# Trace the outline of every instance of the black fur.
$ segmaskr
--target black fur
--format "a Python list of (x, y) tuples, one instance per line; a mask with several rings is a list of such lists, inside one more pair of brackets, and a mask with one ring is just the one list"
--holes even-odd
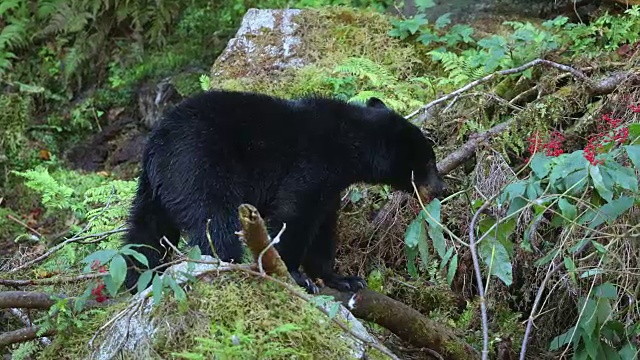
[[(141, 247), (136, 248), (148, 257), (150, 268), (159, 265), (165, 250), (158, 242), (164, 236), (175, 245), (182, 230), (186, 231), (192, 245), (199, 245), (203, 254), (212, 254), (205, 232), (207, 219), (211, 219), (210, 230), (216, 253), (223, 261), (241, 261), (242, 247), (235, 232), (240, 229), (237, 211), (241, 203), (253, 204), (267, 220), (270, 233), (274, 236), (285, 222), (287, 227), (277, 248), (296, 282), (312, 293), (318, 288), (299, 271), (300, 264), (311, 279), (320, 278), (326, 285), (342, 290), (357, 290), (366, 285), (361, 278), (354, 276), (339, 276), (333, 272), (336, 241), (335, 228), (341, 192), (353, 183), (387, 184), (397, 189), (412, 192), (411, 175), (413, 170), (416, 185), (428, 187), (434, 195), (444, 190), (444, 184), (437, 172), (435, 157), (431, 144), (417, 127), (389, 109), (378, 99), (370, 99), (365, 106), (350, 104), (331, 99), (313, 98), (286, 100), (250, 93), (213, 91), (193, 96), (167, 112), (153, 130), (144, 153), (138, 191), (130, 214), (130, 229), (126, 237), (126, 243), (149, 245), (157, 251)], [(126, 284), (128, 288), (134, 287), (139, 274), (130, 269)]]

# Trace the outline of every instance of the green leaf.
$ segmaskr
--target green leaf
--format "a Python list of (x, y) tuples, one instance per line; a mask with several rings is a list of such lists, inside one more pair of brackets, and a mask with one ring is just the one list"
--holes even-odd
[(417, 247), (420, 242), (426, 242), (426, 232), (424, 226), (424, 221), (422, 216), (417, 216), (410, 224), (407, 229), (405, 233), (405, 242), (406, 246), (413, 249)]
[(119, 288), (122, 285), (125, 279), (127, 271), (127, 267), (126, 262), (122, 255), (118, 254), (113, 257), (110, 264), (109, 272), (113, 280), (115, 288)]
[[(626, 150), (627, 155), (633, 164), (636, 169), (640, 170), (640, 145), (629, 145), (622, 147)], [(635, 125), (639, 125), (640, 128), (640, 124), (633, 124)]]
[(593, 292), (594, 296), (601, 298), (612, 299), (610, 300), (615, 300), (618, 298), (617, 289), (615, 285), (608, 282), (602, 284), (595, 287)]
[(186, 294), (184, 290), (179, 286), (173, 277), (169, 276), (165, 276), (164, 278), (167, 282), (169, 286), (173, 291), (177, 301), (180, 302), (186, 300)]
[(635, 360), (638, 352), (638, 350), (633, 343), (626, 343), (618, 353), (620, 356), (622, 360)]
[(146, 289), (150, 282), (154, 273), (153, 272), (152, 270), (147, 270), (141, 274), (137, 282), (137, 289), (138, 293), (141, 292)]
[(598, 352), (600, 343), (597, 338), (594, 338), (595, 334), (593, 334), (594, 336), (591, 336), (592, 334), (582, 333), (582, 344), (584, 344), (584, 347), (590, 359), (598, 359)]
[(637, 145), (640, 137), (640, 123), (633, 123), (635, 124), (630, 124), (628, 128), (629, 130), (629, 138), (632, 139), (632, 143), (633, 145)]
[(451, 23), (451, 18), (450, 20), (451, 14), (452, 13), (446, 13), (438, 17), (438, 18), (435, 23), (435, 29), (439, 30), (445, 27)]
[(608, 188), (604, 183), (603, 178), (600, 172), (600, 166), (589, 166), (589, 173), (594, 185), (600, 196), (608, 202), (612, 201), (613, 195), (613, 189)]
[(630, 197), (625, 196), (621, 196), (620, 198), (612, 200), (612, 201), (604, 205), (599, 209), (598, 208), (595, 217), (591, 222), (588, 227), (592, 229), (600, 225), (606, 221), (610, 224), (614, 221), (621, 215), (631, 208), (634, 203), (634, 199)]
[(610, 301), (608, 299), (600, 298), (597, 302), (597, 306), (596, 315), (598, 324), (605, 324), (611, 317), (612, 313), (612, 309)]
[[(574, 185), (578, 180), (587, 175), (588, 162), (583, 155), (583, 151), (579, 150), (569, 154), (563, 154), (557, 157), (553, 158), (555, 164), (553, 167), (549, 176), (550, 184), (554, 187), (559, 188), (558, 183), (561, 180), (565, 190)], [(571, 176), (570, 181), (566, 180)]]
[(595, 249), (601, 254), (605, 254), (608, 252), (606, 248), (601, 244), (596, 241), (594, 241), (592, 240), (591, 242)]
[(435, 6), (436, 5), (434, 1), (435, 0), (415, 0), (415, 4), (417, 8), (420, 12), (424, 12), (427, 9)]
[(141, 253), (135, 250), (129, 249), (123, 249), (119, 252), (122, 254), (134, 257), (137, 261), (144, 265), (148, 268), (148, 261), (146, 257)]
[[(575, 328), (576, 330), (575, 326), (568, 330), (564, 333), (554, 338), (551, 342), (549, 348), (550, 351), (555, 351), (566, 345), (570, 342), (573, 335)], [(579, 332), (576, 332), (575, 336), (580, 336)]]
[(446, 241), (444, 237), (442, 225), (439, 223), (441, 218), (441, 205), (440, 200), (436, 198), (428, 204), (425, 208), (429, 215), (425, 214), (423, 215), (425, 219), (429, 225), (428, 232), (430, 238), (431, 238), (434, 248), (438, 254), (441, 259), (445, 257), (446, 251)]
[(163, 294), (163, 282), (162, 277), (157, 274), (155, 274), (155, 275), (152, 282), (152, 287), (153, 301), (154, 305), (158, 305), (160, 302), (162, 298)]
[(534, 264), (537, 266), (542, 266), (548, 263), (554, 259), (558, 254), (561, 250), (556, 248), (551, 251), (546, 255), (542, 258), (537, 260)]
[(455, 254), (452, 259), (449, 265), (447, 275), (447, 282), (451, 287), (453, 279), (457, 270), (458, 262), (458, 254)]
[(105, 264), (118, 253), (116, 250), (110, 249), (106, 249), (104, 250), (100, 250), (93, 253), (89, 255), (82, 260), (82, 263), (86, 263), (85, 271), (89, 271), (91, 267), (95, 260), (99, 261), (101, 265)]
[(584, 272), (580, 275), (580, 278), (583, 279), (593, 276), (595, 276), (604, 273), (604, 272), (602, 269), (598, 268), (593, 268), (595, 269), (591, 269)]
[(415, 248), (410, 248), (409, 246), (405, 246), (405, 252), (407, 256), (407, 270), (410, 276), (414, 278), (418, 278), (418, 272), (415, 263), (417, 252)]
[(610, 188), (613, 188), (613, 185), (617, 185), (624, 189), (634, 192), (638, 192), (638, 179), (633, 169), (620, 165), (617, 161), (613, 160), (611, 161), (606, 161), (604, 165), (600, 168), (602, 173), (605, 185)]
[(551, 165), (553, 162), (553, 158), (545, 155), (546, 154), (537, 152), (533, 157), (530, 163), (530, 167), (534, 173), (539, 179), (543, 179), (550, 173), (551, 169)]
[(597, 318), (596, 314), (597, 304), (595, 300), (591, 299), (586, 299), (586, 303), (582, 298), (579, 306), (579, 310), (582, 311), (582, 315), (579, 320), (578, 325), (584, 330), (584, 334), (589, 335), (594, 334), (595, 329), (597, 324)]
[(510, 286), (512, 283), (512, 265), (510, 261), (508, 253), (504, 245), (492, 236), (486, 236), (479, 244), (478, 249), (479, 253), (487, 267), (491, 266), (491, 274), (499, 278), (505, 285)]
[(574, 220), (577, 216), (577, 208), (567, 200), (564, 198), (560, 198), (558, 201), (558, 206), (561, 211), (562, 215), (568, 219), (569, 220)]
[(188, 259), (193, 260), (199, 261), (202, 257), (201, 250), (199, 246), (193, 246), (189, 251), (187, 254)]
[(568, 272), (571, 279), (574, 284), (577, 284), (576, 275), (576, 266), (572, 258), (565, 256), (563, 259), (564, 265)]
[(449, 247), (447, 251), (441, 261), (440, 266), (440, 271), (442, 271), (450, 259), (453, 254), (454, 248), (455, 247)]

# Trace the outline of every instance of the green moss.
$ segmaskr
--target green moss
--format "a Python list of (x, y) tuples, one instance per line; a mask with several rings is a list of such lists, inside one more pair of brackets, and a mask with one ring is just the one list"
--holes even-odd
[[(249, 281), (239, 274), (225, 274), (213, 284), (197, 283), (188, 298), (188, 304), (184, 307), (173, 301), (169, 301), (155, 311), (170, 327), (161, 327), (153, 345), (153, 352), (164, 358), (176, 357), (185, 358), (176, 354), (185, 353), (196, 354), (205, 358), (225, 354), (248, 358), (278, 359), (283, 358), (303, 358), (350, 359), (350, 349), (346, 343), (339, 340), (344, 333), (319, 311), (308, 304), (292, 296), (273, 283)], [(240, 342), (233, 346), (233, 336)]]
[(43, 351), (38, 353), (36, 359), (48, 360), (49, 359), (84, 359), (89, 358), (92, 350), (88, 345), (90, 340), (103, 325), (127, 306), (127, 303), (120, 303), (104, 308), (87, 311), (81, 322), (78, 323), (82, 325), (74, 327), (57, 334), (53, 339), (52, 344), (44, 348)]

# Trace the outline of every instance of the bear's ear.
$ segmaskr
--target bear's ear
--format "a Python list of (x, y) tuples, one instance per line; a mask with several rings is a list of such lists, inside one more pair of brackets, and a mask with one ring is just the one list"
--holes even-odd
[(378, 98), (374, 97), (372, 97), (367, 100), (366, 105), (368, 107), (384, 109), (387, 109), (387, 107), (384, 103), (383, 101)]

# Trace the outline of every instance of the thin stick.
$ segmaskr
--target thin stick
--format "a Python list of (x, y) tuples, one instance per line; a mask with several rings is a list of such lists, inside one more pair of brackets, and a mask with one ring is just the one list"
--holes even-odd
[(488, 320), (483, 282), (480, 268), (475, 239), (475, 228), (479, 215), (487, 209), (491, 205), (492, 201), (486, 201), (476, 212), (473, 217), (469, 227), (469, 245), (472, 257), (476, 278), (480, 300), (482, 324), (483, 324), (483, 341), (482, 360), (488, 359)]
[(109, 274), (103, 273), (97, 273), (92, 274), (87, 274), (79, 276), (73, 277), (67, 277), (53, 278), (37, 280), (22, 280), (4, 279), (0, 279), (0, 285), (11, 286), (16, 287), (34, 285), (50, 285), (76, 282), (98, 278), (105, 276)]
[(522, 72), (532, 67), (542, 64), (567, 72), (571, 73), (574, 77), (587, 83), (590, 88), (594, 88), (592, 81), (581, 71), (572, 67), (547, 60), (541, 59), (536, 59), (521, 66), (514, 68), (498, 71), (485, 76), (466, 85), (457, 90), (452, 92), (425, 105), (405, 117), (405, 118), (409, 119), (421, 112), (441, 103), (457, 97), (464, 92), (488, 81), (499, 75), (509, 75)]
[(70, 238), (49, 249), (48, 251), (40, 256), (17, 267), (8, 271), (8, 273), (13, 273), (30, 267), (45, 260), (54, 253), (58, 251), (68, 244), (79, 241), (89, 238), (97, 237), (101, 237), (121, 232), (126, 231), (126, 229), (118, 229), (120, 228), (108, 231), (98, 234), (94, 234), (83, 236)]
[(280, 242), (280, 238), (286, 228), (286, 223), (283, 223), (283, 225), (281, 229), (277, 235), (274, 238), (260, 253), (257, 260), (260, 272), (261, 273), (265, 274), (262, 263), (262, 258), (269, 248), (273, 247), (276, 244)]
[(556, 265), (552, 262), (547, 274), (541, 283), (538, 290), (528, 319), (524, 336), (522, 343), (519, 359), (524, 360), (527, 349), (527, 345), (530, 335), (534, 320), (534, 316), (540, 301), (543, 293), (546, 288), (546, 284), (555, 273), (563, 267), (562, 263), (561, 265)]
[(41, 233), (40, 233), (36, 230), (32, 228), (28, 225), (19, 219), (8, 213), (7, 218), (21, 225), (27, 229), (32, 232), (40, 238), (42, 238), (43, 237)]

